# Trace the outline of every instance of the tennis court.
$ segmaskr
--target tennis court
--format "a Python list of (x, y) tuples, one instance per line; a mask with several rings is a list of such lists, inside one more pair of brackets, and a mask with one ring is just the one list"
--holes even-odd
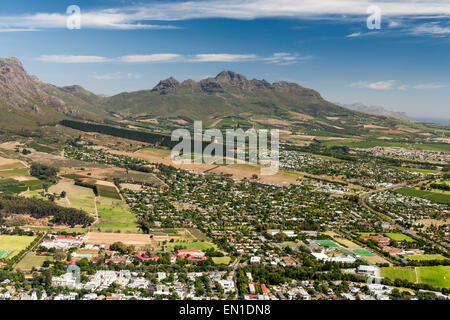
[(330, 248), (333, 247), (339, 247), (339, 245), (330, 240), (316, 240), (316, 244), (317, 243), (322, 246)]
[(6, 259), (12, 252), (11, 250), (0, 250), (0, 259)]
[(375, 256), (375, 254), (371, 253), (371, 252), (364, 249), (353, 249), (352, 251), (357, 254), (361, 256), (366, 257)]

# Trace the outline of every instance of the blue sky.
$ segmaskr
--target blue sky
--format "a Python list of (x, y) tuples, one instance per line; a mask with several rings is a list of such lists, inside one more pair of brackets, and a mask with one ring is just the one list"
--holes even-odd
[[(258, 0), (144, 1), (128, 1), (112, 0), (80, 1), (16, 0), (3, 3), (0, 15), (0, 45), (2, 57), (14, 56), (20, 59), (28, 71), (42, 80), (57, 85), (79, 84), (96, 93), (112, 95), (121, 92), (152, 88), (159, 80), (172, 76), (180, 80), (191, 78), (196, 80), (215, 75), (223, 70), (233, 70), (251, 78), (292, 81), (317, 90), (329, 101), (347, 103), (360, 102), (371, 105), (379, 105), (418, 117), (450, 118), (450, 2), (446, 0), (415, 1), (398, 0), (374, 1), (366, 0)], [(68, 30), (66, 7), (77, 4), (81, 10), (81, 30)], [(368, 16), (367, 7), (376, 4), (381, 11), (381, 29), (369, 30), (366, 23)]]

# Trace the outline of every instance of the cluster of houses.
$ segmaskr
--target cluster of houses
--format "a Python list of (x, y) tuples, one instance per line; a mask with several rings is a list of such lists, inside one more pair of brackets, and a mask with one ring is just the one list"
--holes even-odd
[(365, 236), (360, 236), (361, 239), (365, 241), (372, 240), (377, 242), (379, 247), (384, 251), (392, 255), (417, 255), (422, 254), (425, 252), (423, 250), (412, 248), (414, 249), (406, 249), (396, 248), (390, 245), (392, 240), (389, 238), (384, 236), (376, 235), (369, 235)]
[(86, 241), (86, 235), (69, 236), (65, 235), (50, 235), (49, 238), (43, 240), (42, 244), (41, 242), (41, 247), (48, 249), (55, 249), (68, 250), (72, 248), (79, 247)]

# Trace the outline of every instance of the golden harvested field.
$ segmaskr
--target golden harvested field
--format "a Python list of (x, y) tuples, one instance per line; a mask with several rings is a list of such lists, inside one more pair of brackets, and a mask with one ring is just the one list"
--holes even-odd
[(112, 244), (116, 242), (122, 242), (127, 245), (133, 245), (139, 248), (151, 248), (156, 249), (161, 248), (164, 241), (169, 242), (172, 238), (175, 241), (190, 241), (195, 240), (190, 233), (186, 232), (186, 230), (179, 230), (177, 234), (173, 235), (168, 234), (162, 235), (153, 235), (152, 239), (148, 234), (115, 233), (91, 232), (87, 233), (87, 243), (90, 244), (104, 245), (107, 247)]
[(116, 242), (122, 242), (127, 245), (133, 245), (137, 247), (143, 247), (154, 244), (154, 240), (150, 239), (150, 236), (146, 234), (129, 234), (113, 233), (109, 233), (89, 232), (87, 235), (87, 244), (95, 244), (99, 245), (104, 244), (106, 247)]

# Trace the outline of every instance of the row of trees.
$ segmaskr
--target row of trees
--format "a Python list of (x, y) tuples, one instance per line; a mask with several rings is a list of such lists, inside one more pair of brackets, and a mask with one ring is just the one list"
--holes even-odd
[(72, 208), (68, 208), (62, 207), (50, 201), (34, 198), (29, 198), (5, 195), (5, 196), (0, 197), (0, 211), (7, 215), (14, 214), (25, 214), (30, 215), (34, 218), (40, 219), (41, 218), (52, 217), (51, 223), (69, 225), (72, 227), (79, 225), (87, 226), (94, 222), (94, 218), (84, 211)]

